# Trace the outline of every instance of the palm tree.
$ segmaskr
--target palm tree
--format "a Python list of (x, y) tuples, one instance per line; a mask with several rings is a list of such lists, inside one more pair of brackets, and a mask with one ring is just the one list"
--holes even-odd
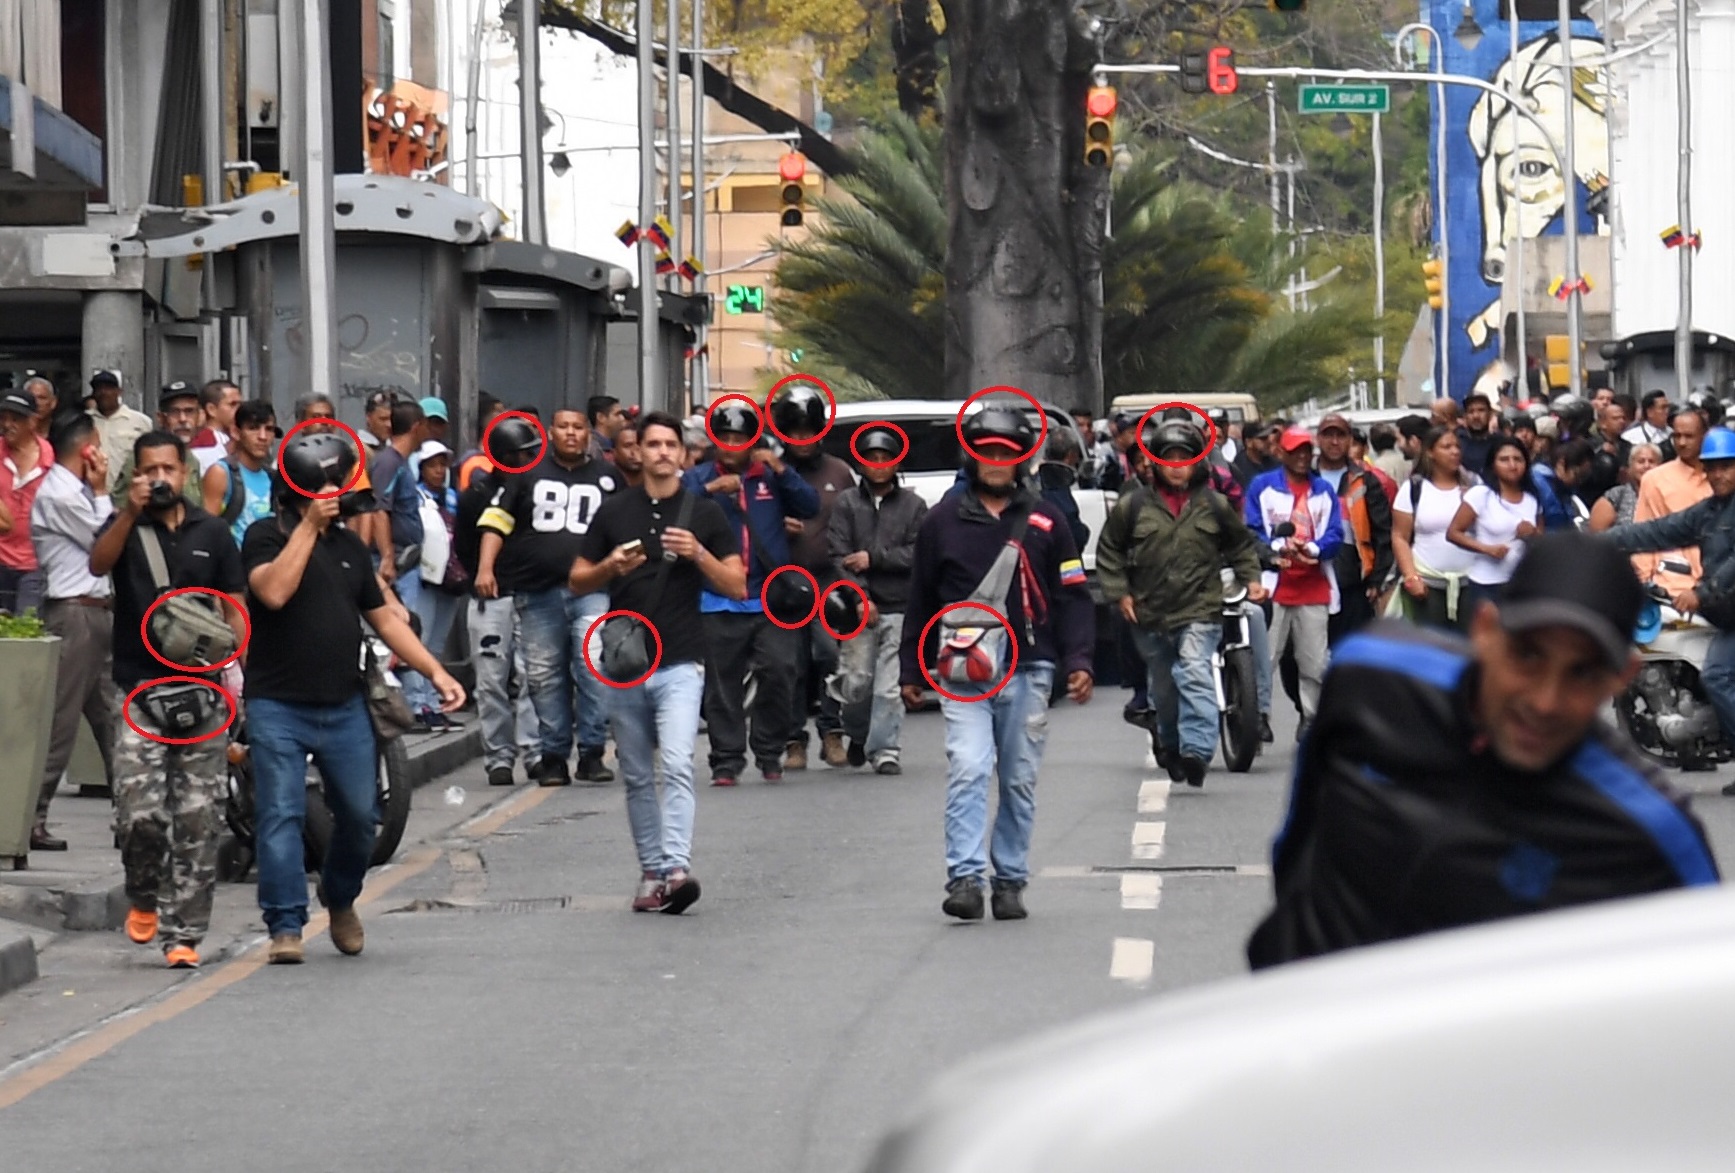
[[(1308, 313), (1280, 311), (1274, 292), (1290, 272), (1286, 245), (1263, 216), (1240, 216), (1226, 198), (1171, 179), (1173, 161), (1146, 151), (1114, 175), (1110, 234), (1104, 248), (1103, 366), (1106, 396), (1227, 389), (1251, 391), (1273, 407), (1317, 394), (1332, 381), (1331, 370), (1356, 335), (1358, 315), (1328, 302)], [(947, 225), (939, 130), (895, 116), (881, 132), (865, 135), (852, 153), (857, 169), (836, 182), (846, 197), (817, 200), (816, 228), (806, 240), (781, 245), (774, 306), (782, 346), (803, 348), (822, 368), (847, 373), (858, 394), (873, 388), (893, 396), (933, 397), (941, 392), (944, 367), (944, 255)]]

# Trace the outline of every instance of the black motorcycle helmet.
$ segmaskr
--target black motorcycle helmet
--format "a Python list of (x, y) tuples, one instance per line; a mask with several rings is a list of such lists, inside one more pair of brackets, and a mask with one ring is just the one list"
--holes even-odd
[(711, 432), (716, 437), (733, 434), (748, 437), (754, 437), (760, 430), (758, 416), (751, 406), (739, 399), (732, 399), (718, 403), (711, 408), (708, 419)]
[(777, 431), (787, 438), (802, 432), (815, 437), (826, 429), (829, 413), (828, 400), (824, 394), (811, 384), (795, 383), (780, 393), (772, 402), (771, 419)]
[(1033, 454), (1038, 433), (1025, 412), (1008, 407), (990, 406), (968, 417), (963, 424), (961, 430), (966, 449), (966, 457), (973, 464), (974, 458), (986, 449), (1007, 449), (1006, 455), (990, 452), (990, 459), (1003, 461), (1015, 456), (1027, 459)]
[(498, 466), (506, 468), (519, 468), (535, 460), (542, 446), (542, 438), (537, 428), (527, 420), (516, 416), (507, 416), (492, 424), (485, 436), (484, 448), (490, 460)]
[(1147, 452), (1154, 457), (1174, 462), (1194, 460), (1205, 452), (1205, 438), (1197, 426), (1188, 419), (1165, 419), (1148, 423), (1142, 438)]
[(1686, 399), (1686, 405), (1696, 409), (1706, 416), (1710, 427), (1722, 426), (1726, 417), (1725, 407), (1712, 390), (1707, 387), (1700, 387), (1689, 393)]
[(1588, 437), (1594, 420), (1595, 412), (1590, 402), (1577, 395), (1567, 393), (1556, 397), (1549, 404), (1550, 410), (1559, 420), (1562, 429), (1573, 439)]
[(279, 499), (293, 504), (308, 499), (295, 489), (307, 494), (320, 494), (347, 487), (356, 470), (358, 456), (352, 443), (343, 434), (302, 431), (282, 447), (280, 463)]
[(846, 587), (839, 587), (826, 594), (823, 608), (825, 624), (836, 634), (846, 636), (854, 634), (862, 622), (861, 597), (856, 591)]
[(874, 426), (866, 429), (857, 438), (855, 446), (858, 453), (872, 457), (876, 463), (883, 463), (888, 460), (899, 458), (904, 452), (905, 444), (897, 432), (886, 426)]

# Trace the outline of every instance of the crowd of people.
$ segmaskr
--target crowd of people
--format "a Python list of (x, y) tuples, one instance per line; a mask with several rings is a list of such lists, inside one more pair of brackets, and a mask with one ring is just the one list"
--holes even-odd
[[(622, 783), (640, 871), (631, 908), (678, 915), (701, 896), (694, 866), (696, 736), (707, 735), (709, 784), (725, 789), (810, 768), (900, 774), (903, 714), (940, 697), (947, 763), (944, 913), (960, 919), (1021, 919), (1048, 706), (1061, 695), (1084, 704), (1094, 693), (1097, 619), (1080, 552), (1090, 537), (1069, 494), (1074, 483), (1118, 490), (1097, 547), (1098, 580), (1135, 686), (1125, 712), (1175, 783), (1201, 787), (1218, 744), (1214, 667), (1226, 591), (1244, 591), (1265, 743), (1276, 681), (1296, 710), (1299, 751), (1332, 704), (1331, 669), (1382, 615), (1484, 641), (1528, 550), (1548, 531), (1591, 530), (1605, 549), (1635, 551), (1637, 577), (1666, 585), (1680, 610), (1718, 613), (1735, 591), (1723, 502), (1735, 495), (1735, 441), (1713, 400), (1671, 405), (1663, 392), (1515, 406), (1479, 394), (1366, 430), (1339, 413), (1316, 422), (1202, 420), (1188, 409), (1111, 417), (1108, 439), (1041, 438), (1026, 412), (992, 405), (962, 419), (958, 482), (932, 507), (899, 477), (909, 443), (891, 426), (863, 426), (843, 461), (820, 443), (833, 423), (820, 391), (798, 383), (761, 410), (737, 396), (685, 421), (602, 397), (547, 413), (482, 396), (475, 435), (459, 438), (443, 400), (378, 393), (367, 398), (359, 452), (324, 396), (301, 397), (287, 434), (270, 406), (224, 381), (163, 387), (154, 418), (125, 406), (118, 374), (98, 371), (83, 410), (63, 410), (45, 379), (0, 396), (0, 610), (37, 613), (62, 643), (55, 716), (31, 849), (65, 850), (47, 820), (82, 717), (98, 739), (114, 797), (135, 942), (160, 944), (171, 965), (193, 965), (209, 920), (227, 755), (223, 739), (167, 735), (228, 726), (217, 688), (162, 683), (168, 661), (140, 635), (146, 612), (177, 587), (212, 591), (215, 656), (191, 671), (241, 701), (257, 785), (259, 894), (274, 963), (299, 962), (308, 901), (301, 843), (307, 759), (323, 772), (337, 828), (317, 886), (341, 952), (361, 952), (364, 932), (354, 910), (372, 847), (378, 725), (368, 703), (377, 674), (364, 629), (390, 648), (413, 722), (440, 734), (467, 697), (444, 663), (463, 659), (472, 669), (487, 781), (494, 786)], [(1726, 725), (1735, 730), (1735, 648), (1705, 673)], [(1658, 558), (1682, 557), (1693, 573), (1672, 583)]]

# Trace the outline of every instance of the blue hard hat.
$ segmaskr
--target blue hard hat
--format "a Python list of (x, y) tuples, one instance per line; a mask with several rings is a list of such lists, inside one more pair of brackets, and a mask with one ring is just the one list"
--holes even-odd
[(1633, 637), (1634, 642), (1640, 645), (1648, 645), (1658, 637), (1662, 628), (1662, 617), (1660, 604), (1655, 600), (1647, 598), (1642, 602)]
[(1735, 430), (1716, 426), (1708, 431), (1703, 441), (1700, 454), (1701, 462), (1721, 460), (1735, 460)]

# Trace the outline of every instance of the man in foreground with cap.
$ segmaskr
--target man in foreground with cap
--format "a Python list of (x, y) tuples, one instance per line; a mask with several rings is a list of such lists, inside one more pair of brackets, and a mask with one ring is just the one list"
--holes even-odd
[(1468, 642), (1443, 633), (1383, 622), (1344, 642), (1335, 654), (1312, 733), (1299, 753), (1288, 816), (1272, 851), (1276, 905), (1248, 942), (1253, 968), (1528, 913), (1719, 881), (1718, 869), (1700, 825), (1634, 752), (1597, 720), (1602, 706), (1625, 688), (1639, 666), (1630, 643), (1644, 593), (1623, 556), (1611, 545), (1573, 531), (1534, 538), (1498, 605), (1485, 601), (1474, 614)]
[[(89, 383), (95, 402), (95, 410), (89, 413), (95, 424), (101, 447), (115, 476), (132, 454), (133, 444), (141, 436), (153, 429), (153, 422), (150, 416), (126, 406), (122, 397), (122, 381), (118, 370), (98, 370), (92, 376)], [(110, 489), (121, 485), (117, 479)]]

